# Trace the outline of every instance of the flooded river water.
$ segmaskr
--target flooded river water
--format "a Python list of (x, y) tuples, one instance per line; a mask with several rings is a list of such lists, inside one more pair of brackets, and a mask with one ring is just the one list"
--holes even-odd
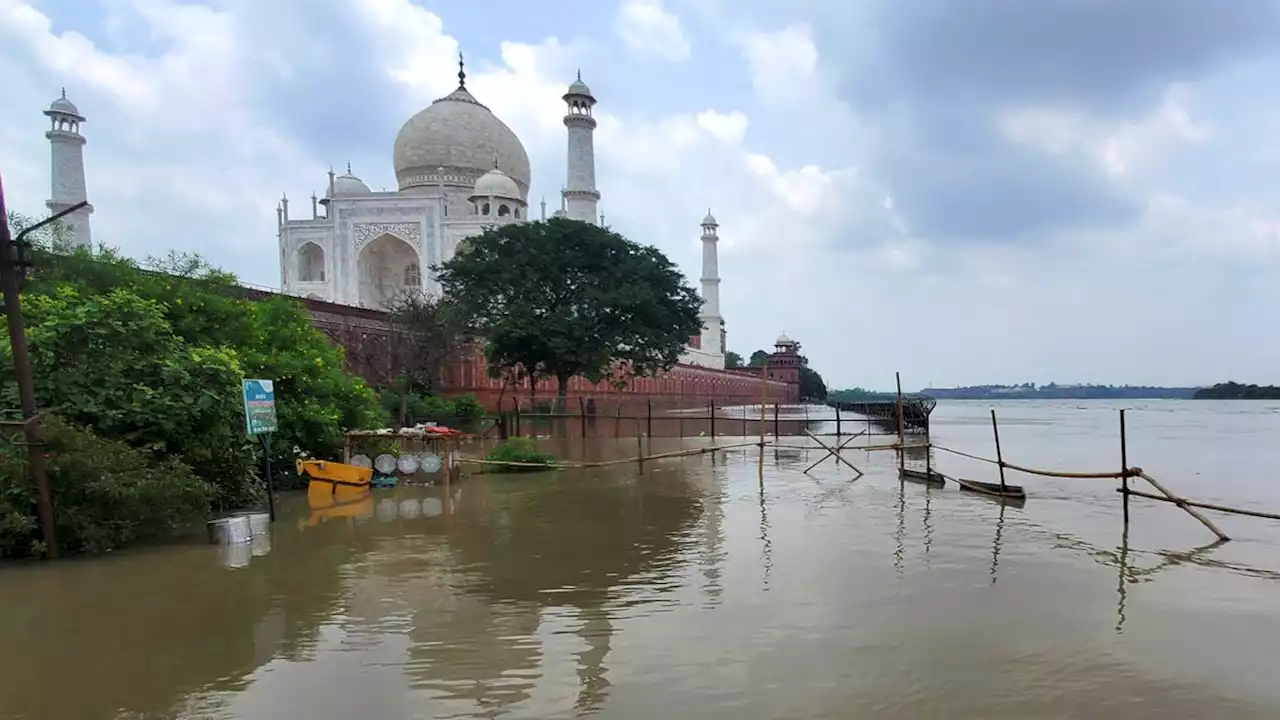
[[(269, 543), (236, 556), (202, 543), (143, 549), (98, 558), (0, 569), (0, 718), (297, 718), (305, 720), (531, 717), (672, 718), (1280, 718), (1280, 522), (1213, 516), (1234, 541), (1213, 547), (1213, 535), (1176, 507), (1135, 498), (1126, 540), (1115, 481), (1018, 478), (1031, 496), (1020, 509), (961, 492), (899, 482), (892, 452), (848, 454), (867, 474), (859, 480), (830, 460), (804, 475), (822, 451), (768, 450), (760, 474), (756, 448), (551, 475), (475, 475), (452, 486), (377, 490), (369, 500), (338, 512), (312, 510), (301, 493), (283, 497)], [(1174, 490), (1205, 501), (1280, 510), (1280, 403), (1129, 402), (1129, 458)], [(1022, 402), (998, 404), (1005, 460), (1027, 466), (1083, 471), (1119, 469), (1115, 404)], [(934, 442), (968, 452), (993, 456), (987, 403), (951, 402), (934, 411)], [(995, 468), (939, 452), (934, 466), (972, 479), (996, 480)], [(634, 455), (635, 440), (599, 440), (566, 448), (593, 457)], [(673, 439), (655, 442), (650, 453), (680, 447)]]

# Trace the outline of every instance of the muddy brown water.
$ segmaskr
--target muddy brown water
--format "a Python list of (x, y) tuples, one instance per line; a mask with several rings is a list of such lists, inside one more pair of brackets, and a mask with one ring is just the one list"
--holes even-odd
[[(849, 453), (867, 473), (860, 481), (828, 459), (810, 477), (800, 473), (821, 451), (767, 450), (761, 475), (754, 447), (687, 458), (547, 475), (478, 475), (450, 486), (377, 490), (369, 501), (336, 511), (313, 511), (303, 494), (284, 496), (270, 542), (234, 552), (198, 543), (151, 548), (50, 565), (0, 567), (0, 718), (490, 718), (494, 717), (709, 718), (1280, 718), (1280, 522), (1214, 516), (1235, 541), (1216, 547), (1205, 529), (1176, 508), (1135, 499), (1126, 543), (1114, 483), (1017, 477), (1031, 496), (1024, 508), (897, 481), (892, 453)], [(1280, 403), (1131, 402), (1129, 458), (1172, 488), (1196, 499), (1277, 509), (1280, 501)], [(1116, 403), (998, 403), (1005, 459), (1022, 465), (1075, 470), (1117, 469)], [(934, 442), (981, 455), (993, 455), (987, 403), (952, 403), (935, 410)], [(634, 455), (635, 440), (562, 441), (559, 451), (592, 458)], [(972, 479), (996, 480), (994, 468), (937, 452), (935, 466)], [(664, 438), (650, 452), (679, 448), (681, 441)]]

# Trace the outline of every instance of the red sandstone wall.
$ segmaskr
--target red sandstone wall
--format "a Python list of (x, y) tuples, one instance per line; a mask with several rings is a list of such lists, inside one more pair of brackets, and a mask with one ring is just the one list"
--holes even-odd
[[(798, 384), (770, 381), (763, 387), (758, 370), (716, 370), (688, 365), (678, 365), (660, 377), (632, 379), (624, 389), (618, 389), (606, 381), (594, 384), (581, 377), (571, 379), (567, 397), (576, 404), (579, 398), (596, 400), (610, 406), (634, 403), (666, 408), (704, 406), (709, 402), (750, 404), (759, 402), (764, 392), (767, 402), (795, 402), (798, 398)], [(385, 382), (385, 358), (389, 335), (386, 314), (381, 311), (309, 299), (296, 298), (309, 310), (316, 328), (345, 349), (349, 368), (375, 385)], [(445, 393), (453, 395), (472, 393), (489, 409), (496, 409), (500, 395), (509, 410), (517, 397), (523, 407), (529, 404), (530, 393), (528, 384), (502, 392), (502, 381), (488, 377), (484, 357), (478, 353), (471, 357), (455, 362), (446, 370)], [(536, 398), (552, 399), (557, 392), (554, 380), (544, 380), (537, 385)], [(272, 293), (245, 287), (245, 296), (250, 299), (270, 298)]]
[[(593, 384), (581, 376), (571, 379), (566, 396), (572, 406), (580, 399), (593, 399), (613, 406), (619, 404), (650, 404), (663, 408), (704, 406), (710, 401), (721, 403), (758, 403), (763, 393), (767, 402), (794, 402), (798, 400), (798, 385), (772, 381), (763, 384), (758, 374), (727, 370), (717, 370), (681, 364), (668, 372), (654, 378), (634, 378), (621, 390), (606, 381)], [(530, 404), (530, 390), (526, 382), (517, 388), (508, 387), (504, 394), (502, 380), (488, 377), (484, 357), (478, 354), (472, 358), (459, 360), (446, 371), (445, 386), (447, 394), (474, 394), (487, 409), (497, 409), (500, 396), (504, 408), (512, 409), (517, 401), (524, 407)], [(535, 397), (543, 399), (555, 398), (557, 388), (554, 379), (544, 379), (538, 383)]]

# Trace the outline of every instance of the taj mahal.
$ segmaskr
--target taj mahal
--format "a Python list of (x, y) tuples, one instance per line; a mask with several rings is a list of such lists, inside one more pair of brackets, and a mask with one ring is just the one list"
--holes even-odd
[[(529, 158), (518, 136), (467, 89), (465, 69), (460, 55), (457, 88), (412, 116), (399, 130), (392, 152), (398, 191), (374, 192), (348, 166), (341, 176), (330, 170), (324, 197), (312, 196), (308, 217), (292, 216), (287, 193), (277, 204), (277, 223), (282, 292), (314, 300), (381, 310), (408, 291), (441, 292), (430, 269), (451, 259), (463, 241), (492, 227), (534, 220), (527, 206), (531, 175)], [(579, 74), (562, 97), (566, 108), (563, 123), (567, 131), (567, 170), (559, 208), (552, 216), (603, 224), (596, 181), (593, 134), (598, 124), (592, 113), (597, 100)], [(64, 92), (47, 110), (52, 158), (50, 210), (56, 212), (87, 199), (81, 125), (86, 120)], [(719, 305), (718, 223), (709, 210), (701, 222), (702, 262), (701, 279), (703, 331), (691, 339), (679, 362), (714, 369), (725, 369), (725, 327)], [(90, 204), (69, 215), (64, 222), (71, 244), (90, 248)], [(546, 220), (546, 200), (541, 201), (538, 219)]]
[[(545, 199), (536, 218), (529, 213), (530, 160), (518, 136), (467, 89), (465, 69), (460, 57), (457, 88), (412, 116), (399, 130), (392, 152), (398, 191), (374, 192), (348, 166), (341, 176), (330, 170), (325, 197), (312, 196), (308, 217), (292, 218), (286, 196), (277, 205), (281, 285), (288, 294), (371, 308), (384, 308), (408, 291), (441, 292), (430, 268), (450, 260), (464, 240), (495, 226), (547, 218)], [(579, 75), (563, 95), (567, 136), (567, 170), (560, 206), (552, 215), (601, 224), (594, 158), (595, 96)], [(681, 362), (713, 368), (725, 368), (724, 326), (720, 316), (717, 260), (718, 224), (709, 211), (702, 221), (703, 264), (701, 281), (704, 331), (691, 342)]]

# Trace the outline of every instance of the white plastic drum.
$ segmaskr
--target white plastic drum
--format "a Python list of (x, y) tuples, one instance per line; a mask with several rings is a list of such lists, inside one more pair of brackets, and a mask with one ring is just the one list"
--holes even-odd
[(443, 509), (442, 502), (439, 498), (425, 498), (421, 501), (423, 516), (430, 518), (441, 516)]
[(357, 454), (351, 458), (349, 464), (358, 467), (367, 469), (373, 467), (373, 463), (367, 455), (361, 454)]
[(390, 475), (396, 470), (397, 464), (397, 460), (395, 456), (386, 453), (378, 455), (374, 461), (373, 466), (378, 472), (384, 475)]
[(397, 468), (402, 474), (410, 475), (416, 472), (420, 465), (419, 459), (415, 454), (407, 453), (398, 457)]
[(440, 471), (442, 467), (442, 461), (440, 457), (432, 453), (423, 453), (420, 458), (420, 467), (423, 472), (430, 474), (436, 473)]

